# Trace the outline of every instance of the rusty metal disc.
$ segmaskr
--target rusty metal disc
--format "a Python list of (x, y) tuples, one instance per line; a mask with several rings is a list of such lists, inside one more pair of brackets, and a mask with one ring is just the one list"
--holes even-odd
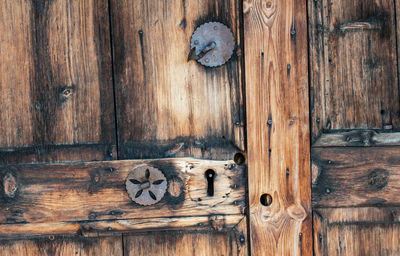
[(232, 56), (235, 45), (234, 37), (231, 31), (228, 27), (221, 23), (217, 22), (210, 22), (202, 25), (197, 28), (193, 34), (191, 40), (191, 51), (199, 58), (196, 58), (198, 62), (205, 66), (211, 67), (215, 67), (220, 66), (227, 62)]
[(167, 181), (165, 177), (161, 171), (157, 169), (147, 165), (142, 165), (132, 170), (129, 174), (126, 180), (126, 188), (129, 195), (132, 200), (137, 203), (141, 205), (150, 205), (154, 204), (158, 202), (163, 198), (167, 188)]

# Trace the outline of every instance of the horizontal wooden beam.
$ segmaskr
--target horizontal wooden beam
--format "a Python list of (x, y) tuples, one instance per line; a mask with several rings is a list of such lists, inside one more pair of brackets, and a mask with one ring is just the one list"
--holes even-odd
[[(244, 213), (245, 203), (245, 166), (236, 164), (232, 161), (213, 161), (184, 158), (180, 159), (129, 160), (122, 161), (92, 162), (53, 164), (31, 164), (3, 166), (0, 170), (0, 235), (10, 233), (10, 227), (19, 226), (11, 234), (53, 234), (77, 232), (79, 230), (86, 232), (99, 231), (115, 231), (127, 232), (131, 230), (172, 229), (201, 228), (205, 225), (217, 230), (226, 226), (232, 226)], [(167, 188), (164, 197), (156, 204), (145, 206), (140, 205), (132, 201), (127, 192), (125, 183), (129, 174), (137, 167), (145, 165), (159, 169), (167, 179)], [(205, 176), (205, 172), (211, 168), (215, 173), (213, 195), (208, 195), (208, 182)], [(39, 227), (44, 226), (36, 231), (29, 227)], [(221, 226), (215, 228), (217, 222)]]
[(334, 147), (338, 146), (342, 147), (347, 146), (391, 146), (400, 145), (400, 132), (396, 132), (375, 130), (352, 130), (348, 131), (340, 131), (329, 133), (324, 133), (317, 139), (313, 145), (313, 147)]
[(116, 152), (116, 146), (111, 144), (88, 143), (86, 144), (68, 144), (48, 145), (44, 145), (20, 147), (0, 147), (0, 163), (5, 164), (37, 163), (54, 162), (88, 161), (115, 160), (117, 155)]
[(78, 234), (86, 237), (109, 236), (117, 233), (140, 232), (167, 230), (204, 231), (222, 232), (229, 231), (241, 222), (244, 216), (240, 214), (236, 215), (218, 215), (171, 218), (165, 218), (123, 219), (96, 221), (74, 222), (37, 223), (17, 224), (0, 224), (0, 239), (12, 239), (52, 235), (74, 235)]
[(331, 148), (314, 148), (312, 151), (312, 202), (314, 207), (348, 207), (365, 206), (400, 205), (400, 147), (333, 147)]

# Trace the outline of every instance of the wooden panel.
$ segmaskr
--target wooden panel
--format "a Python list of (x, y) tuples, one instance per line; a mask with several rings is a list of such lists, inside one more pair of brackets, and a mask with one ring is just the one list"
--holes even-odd
[[(163, 0), (150, 2), (146, 0), (111, 0), (112, 8), (114, 63), (118, 128), (119, 152), (120, 159), (133, 158), (150, 158), (190, 156), (214, 159), (232, 159), (234, 152), (244, 149), (243, 134), (243, 107), (241, 73), (239, 10), (239, 0), (217, 1), (201, 1)], [(237, 51), (226, 65), (216, 68), (206, 68), (193, 61), (186, 62), (190, 51), (190, 38), (197, 25), (208, 21), (220, 21), (231, 28), (238, 44)]]
[(183, 255), (187, 256), (191, 255), (196, 256), (202, 255), (206, 256), (210, 255), (241, 256), (248, 255), (246, 228), (246, 221), (244, 218), (234, 229), (229, 232), (221, 233), (217, 232), (213, 233), (199, 233), (167, 232), (137, 236), (139, 235), (124, 236), (124, 251), (125, 255), (144, 255), (149, 256), (153, 255), (157, 256), (172, 255)]
[(16, 255), (21, 256), (38, 256), (69, 255), (92, 256), (90, 255), (103, 256), (123, 256), (121, 237), (113, 237), (93, 239), (94, 238), (74, 238), (62, 237), (58, 238), (50, 237), (48, 239), (44, 238), (32, 240), (14, 241), (0, 241), (0, 250), (2, 256), (12, 256)]
[[(245, 204), (245, 189), (244, 166), (238, 166), (232, 161), (214, 161), (187, 159), (167, 159), (163, 160), (136, 160), (101, 162), (90, 162), (65, 164), (21, 165), (8, 166), (0, 170), (1, 178), (1, 196), (0, 203), (6, 207), (0, 208), (0, 224), (19, 224), (13, 228), (19, 227), (24, 230), (23, 224), (47, 223), (53, 223), (47, 226), (51, 232), (59, 232), (53, 228), (54, 224), (80, 222), (83, 229), (107, 230), (109, 226), (118, 230), (129, 230), (129, 221), (113, 224), (97, 224), (85, 226), (84, 221), (144, 219), (164, 217), (181, 217), (183, 218), (170, 219), (169, 224), (165, 224), (165, 220), (149, 220), (144, 223), (136, 223), (147, 229), (154, 229), (160, 226), (164, 228), (202, 225), (215, 222), (223, 226), (235, 224), (243, 217), (236, 218), (235, 223), (228, 219), (230, 215), (243, 215)], [(125, 182), (128, 175), (134, 168), (145, 164), (154, 167), (162, 171), (168, 182), (167, 192), (161, 201), (156, 204), (144, 207), (132, 202), (126, 191)], [(214, 196), (207, 196), (208, 183), (204, 173), (209, 169), (213, 169), (216, 173), (214, 181)], [(175, 196), (172, 192), (172, 184), (177, 184), (179, 193)], [(183, 217), (191, 218), (196, 216), (208, 218), (193, 218), (189, 221)], [(0, 232), (6, 234), (8, 226), (4, 225), (4, 232)]]
[[(312, 227), (311, 209), (309, 147), (308, 89), (307, 70), (307, 39), (306, 1), (268, 1), (250, 0), (244, 2), (244, 27), (246, 70), (247, 133), (248, 143), (248, 171), (250, 210), (251, 248), (253, 255), (312, 255)], [(271, 198), (261, 196), (268, 193)], [(272, 199), (272, 204), (265, 206), (261, 203), (268, 205)]]
[(400, 205), (400, 200), (399, 196), (400, 190), (400, 163), (399, 159), (400, 147), (371, 147), (369, 148), (314, 148), (312, 154), (313, 165), (312, 190), (312, 198), (313, 206), (318, 207), (336, 207), (353, 206)]
[(353, 128), (381, 128), (390, 125), (394, 128), (399, 128), (399, 93), (397, 73), (396, 43), (394, 9), (394, 0), (388, 0), (376, 1), (372, 0), (323, 0), (319, 1), (309, 1), (309, 30), (311, 93), (312, 127), (313, 142), (323, 130)]
[[(114, 144), (114, 118), (109, 29), (108, 6), (107, 0), (73, 1), (34, 1), (18, 0), (16, 1), (1, 1), (0, 6), (0, 30), (2, 34), (0, 42), (0, 109), (0, 147), (42, 146), (62, 144), (85, 144), (89, 143)], [(102, 153), (103, 159), (107, 157), (101, 150), (89, 153), (79, 156), (89, 160)], [(32, 162), (43, 159), (38, 152), (37, 160), (33, 154)], [(2, 154), (2, 162), (8, 162), (7, 156)], [(71, 160), (79, 160), (71, 154)]]
[(203, 256), (214, 255), (233, 255), (230, 244), (232, 239), (229, 234), (223, 233), (212, 235), (199, 233), (193, 234), (169, 233), (159, 233), (154, 235), (153, 234), (140, 236), (130, 236), (124, 237), (124, 251), (125, 255), (132, 256), (142, 255), (155, 256), (184, 255), (191, 255), (195, 256), (199, 255)]
[(330, 209), (317, 209), (314, 213), (314, 247), (315, 255), (396, 255), (400, 254), (400, 227), (399, 208), (332, 208)]
[(324, 133), (314, 142), (313, 147), (346, 147), (350, 146), (355, 147), (359, 146), (363, 147), (370, 146), (400, 146), (400, 133), (388, 131), (384, 132), (375, 130), (352, 130), (350, 131), (345, 131), (330, 133)]

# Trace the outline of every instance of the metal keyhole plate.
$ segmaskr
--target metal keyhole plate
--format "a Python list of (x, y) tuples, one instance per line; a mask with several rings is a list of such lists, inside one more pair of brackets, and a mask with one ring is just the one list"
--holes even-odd
[(129, 195), (132, 200), (137, 203), (141, 205), (150, 205), (154, 204), (158, 202), (163, 198), (167, 188), (167, 181), (165, 177), (161, 171), (153, 167), (146, 165), (141, 166), (137, 167), (130, 172), (126, 180), (126, 188)]
[(235, 45), (234, 37), (231, 31), (228, 27), (221, 23), (217, 22), (210, 22), (202, 25), (197, 28), (193, 34), (191, 40), (191, 53), (198, 57), (197, 61), (205, 66), (211, 67), (215, 67), (220, 66), (227, 62), (232, 56)]

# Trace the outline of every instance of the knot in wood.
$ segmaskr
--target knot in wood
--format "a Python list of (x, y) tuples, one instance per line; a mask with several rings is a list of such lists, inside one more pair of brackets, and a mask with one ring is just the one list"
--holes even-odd
[(368, 185), (375, 190), (379, 191), (380, 190), (384, 188), (388, 183), (389, 176), (389, 172), (387, 170), (381, 169), (375, 169), (370, 172), (368, 176)]
[(141, 166), (137, 167), (130, 172), (126, 180), (126, 188), (129, 195), (132, 200), (137, 203), (141, 205), (152, 205), (158, 202), (163, 198), (167, 188), (167, 181), (165, 177), (161, 171), (153, 167), (146, 165)]
[(6, 197), (10, 198), (14, 198), (16, 195), (18, 188), (17, 182), (15, 178), (11, 173), (7, 173), (3, 178), (3, 183), (4, 193)]

